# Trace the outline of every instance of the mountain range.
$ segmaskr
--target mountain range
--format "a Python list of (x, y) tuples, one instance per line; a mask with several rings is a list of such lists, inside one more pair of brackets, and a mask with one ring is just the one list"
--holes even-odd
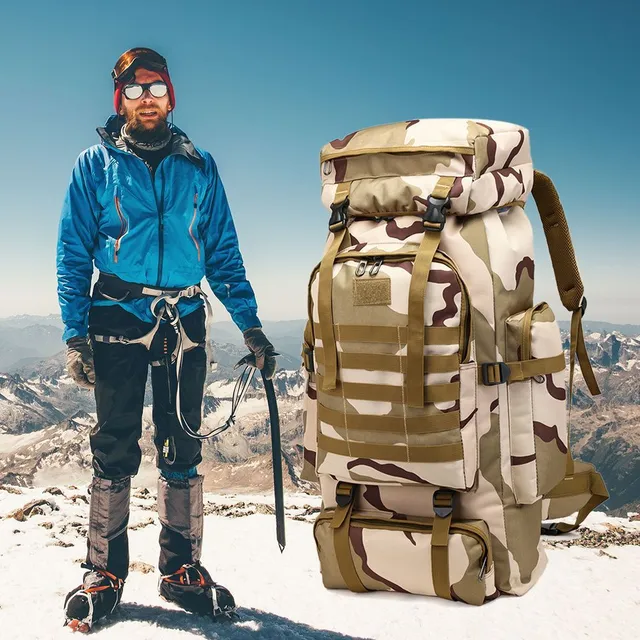
[[(60, 351), (51, 356), (14, 362), (10, 372), (0, 374), (0, 482), (28, 486), (57, 481), (85, 481), (92, 474), (88, 435), (95, 424), (95, 406), (92, 394), (72, 383), (64, 370), (64, 352)], [(624, 515), (629, 511), (640, 511), (640, 326), (629, 325), (629, 333), (608, 330), (605, 322), (585, 323), (585, 341), (602, 394), (594, 398), (589, 394), (577, 366), (571, 417), (571, 439), (574, 453), (583, 460), (594, 463), (603, 475), (611, 496), (604, 506), (614, 515)], [(202, 470), (205, 476), (207, 490), (218, 491), (232, 490), (265, 491), (271, 487), (270, 444), (267, 407), (261, 380), (256, 376), (239, 408), (233, 427), (204, 444)], [(303, 375), (298, 354), (304, 321), (265, 323), (265, 330), (281, 354), (275, 382), (281, 422), (285, 483), (299, 491), (315, 492), (316, 488), (299, 479), (303, 432), (302, 411)], [(241, 334), (232, 323), (214, 323), (215, 351), (218, 369), (209, 375), (205, 392), (203, 432), (223, 423), (230, 413), (234, 385), (239, 373), (233, 366), (246, 353)], [(142, 440), (143, 461), (137, 482), (148, 483), (156, 476), (151, 413), (151, 389), (147, 387)], [(0, 321), (0, 333), (14, 331), (13, 336), (32, 336), (43, 327), (61, 330), (58, 317), (35, 318), (31, 324), (28, 316)], [(27, 349), (30, 341), (14, 342), (14, 350)], [(569, 350), (569, 337), (565, 326), (562, 332), (565, 350)]]

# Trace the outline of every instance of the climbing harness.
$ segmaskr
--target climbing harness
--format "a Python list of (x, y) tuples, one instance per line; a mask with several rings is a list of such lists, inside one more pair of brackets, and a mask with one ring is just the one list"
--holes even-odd
[[(232, 396), (231, 414), (224, 424), (218, 426), (207, 433), (198, 433), (190, 427), (181, 410), (180, 401), (180, 384), (184, 353), (195, 348), (202, 346), (206, 349), (208, 365), (215, 371), (216, 366), (211, 345), (207, 338), (210, 333), (213, 316), (212, 308), (207, 296), (198, 284), (181, 289), (162, 289), (126, 282), (114, 276), (101, 273), (94, 290), (94, 297), (120, 302), (144, 296), (153, 297), (150, 308), (152, 314), (156, 320), (152, 329), (146, 334), (138, 338), (93, 334), (93, 339), (97, 342), (112, 344), (141, 344), (149, 350), (160, 327), (162, 320), (166, 319), (176, 334), (176, 345), (170, 356), (163, 359), (150, 361), (152, 366), (166, 366), (169, 380), (169, 367), (175, 363), (176, 370), (175, 411), (180, 426), (189, 437), (199, 440), (204, 440), (219, 435), (234, 424), (237, 409), (252, 380), (255, 370), (255, 364), (251, 365), (246, 356), (235, 366), (246, 365), (236, 382)], [(199, 295), (205, 302), (207, 319), (204, 343), (195, 343), (189, 337), (183, 327), (177, 305), (181, 298), (191, 298)], [(163, 455), (170, 465), (169, 452), (170, 446), (167, 438), (163, 447)], [(167, 352), (167, 342), (165, 337), (164, 346)]]

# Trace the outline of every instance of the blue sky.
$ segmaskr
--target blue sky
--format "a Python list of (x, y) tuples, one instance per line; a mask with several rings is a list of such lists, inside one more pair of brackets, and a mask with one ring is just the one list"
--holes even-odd
[[(3, 7), (0, 34), (2, 143), (0, 149), (0, 315), (56, 312), (55, 247), (59, 212), (73, 163), (83, 149), (97, 142), (96, 130), (112, 112), (111, 67), (122, 52), (134, 46), (150, 46), (167, 57), (176, 95), (175, 123), (216, 158), (230, 200), (249, 277), (257, 294), (261, 318), (268, 320), (304, 317), (308, 274), (321, 255), (328, 217), (320, 202), (319, 149), (330, 140), (368, 126), (416, 118), (455, 117), (506, 120), (529, 128), (535, 166), (552, 175), (565, 206), (589, 302), (588, 318), (640, 324), (640, 216), (638, 210), (637, 142), (639, 114), (638, 68), (640, 57), (637, 29), (640, 12), (637, 2), (427, 2), (344, 1), (340, 3), (277, 1), (111, 3), (86, 1), (25, 2)], [(561, 319), (569, 317), (560, 304), (534, 203), (527, 206), (536, 230), (536, 300), (547, 300)]]

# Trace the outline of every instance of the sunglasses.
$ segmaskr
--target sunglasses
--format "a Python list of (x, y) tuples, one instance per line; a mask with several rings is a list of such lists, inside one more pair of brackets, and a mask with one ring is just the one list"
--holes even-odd
[(132, 83), (128, 84), (123, 88), (123, 92), (127, 99), (134, 100), (140, 98), (147, 89), (154, 98), (161, 98), (167, 95), (168, 89), (166, 83), (159, 81), (155, 81), (151, 83)]

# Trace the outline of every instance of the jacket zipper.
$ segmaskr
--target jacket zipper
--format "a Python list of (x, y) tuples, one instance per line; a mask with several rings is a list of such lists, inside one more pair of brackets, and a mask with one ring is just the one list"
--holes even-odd
[(118, 252), (120, 248), (121, 242), (124, 237), (128, 232), (128, 222), (124, 216), (122, 212), (120, 204), (119, 197), (116, 195), (114, 198), (116, 210), (121, 224), (120, 232), (114, 246), (114, 257), (113, 259), (114, 263), (118, 263)]
[(200, 247), (193, 233), (192, 228), (197, 216), (197, 207), (198, 195), (197, 190), (194, 195), (193, 216), (191, 223), (189, 227), (189, 233), (193, 241), (197, 251), (198, 262), (200, 262), (201, 253), (200, 252)]
[[(470, 299), (468, 290), (455, 265), (449, 257), (439, 251), (437, 251), (433, 261), (447, 265), (455, 275), (460, 285), (462, 293), (461, 310), (461, 325), (463, 329), (463, 339), (460, 346), (460, 354), (461, 362), (467, 362), (469, 356), (471, 327), (471, 316), (469, 308)], [(383, 255), (377, 254), (365, 255), (361, 252), (353, 251), (347, 251), (335, 257), (335, 263), (348, 260), (361, 259), (354, 275), (361, 278), (365, 273), (370, 259), (374, 261), (369, 273), (373, 278), (379, 271), (384, 262), (400, 262), (416, 258), (417, 251), (390, 253)]]
[[(352, 515), (351, 520), (351, 526), (363, 528), (378, 529), (394, 531), (407, 531), (421, 533), (432, 533), (433, 527), (432, 523), (411, 521), (412, 520), (399, 521), (383, 519), (365, 518)], [(452, 521), (450, 527), (451, 534), (457, 533), (463, 535), (474, 538), (482, 547), (481, 564), (478, 579), (482, 580), (486, 574), (486, 570), (490, 567), (489, 562), (489, 542), (484, 532), (473, 525), (463, 522)], [(326, 520), (331, 521), (333, 518), (333, 509), (325, 514), (318, 517), (317, 522), (321, 520)]]
[[(162, 184), (161, 202), (159, 204), (155, 192), (155, 178), (153, 178), (153, 191), (158, 211), (159, 229), (159, 256), (158, 267), (157, 286), (161, 286), (162, 280), (162, 273), (164, 253), (164, 227), (163, 214), (164, 192), (164, 181)], [(160, 165), (156, 169), (156, 175), (158, 170)], [(160, 164), (165, 160), (163, 159)]]

